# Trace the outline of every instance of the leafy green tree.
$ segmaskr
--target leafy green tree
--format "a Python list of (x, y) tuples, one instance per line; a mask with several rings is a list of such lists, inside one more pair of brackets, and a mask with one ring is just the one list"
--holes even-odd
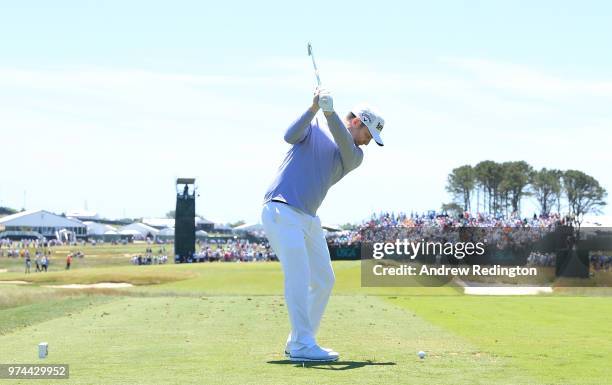
[(579, 229), (584, 214), (590, 213), (599, 213), (601, 208), (607, 204), (605, 200), (607, 196), (607, 192), (599, 183), (595, 178), (577, 170), (568, 170), (563, 173), (562, 179), (564, 191), (568, 201), (569, 212)]
[(343, 230), (354, 230), (358, 227), (356, 225), (348, 222), (344, 224), (339, 227)]
[(532, 167), (524, 161), (513, 161), (511, 162), (505, 162), (501, 165), (502, 169), (502, 180), (499, 187), (500, 192), (504, 194), (504, 207), (511, 207), (513, 212), (520, 213), (520, 202), (523, 196), (529, 193), (525, 190), (529, 183), (529, 178), (532, 171)]
[(473, 168), (469, 165), (465, 165), (460, 167), (459, 167), (452, 170), (451, 174), (448, 175), (446, 189), (449, 193), (453, 194), (456, 201), (460, 202), (463, 206), (464, 211), (469, 211), (470, 209), (471, 194), (475, 186), (475, 174)]
[(499, 211), (501, 206), (500, 197), (500, 185), (503, 179), (503, 169), (502, 165), (493, 161), (487, 160), (478, 163), (474, 168), (476, 181), (483, 189), (485, 197), (485, 205), (486, 211), (490, 213)]
[(175, 211), (176, 210), (171, 210), (166, 213), (166, 218), (171, 219), (175, 219), (176, 214)]
[(482, 161), (477, 164), (474, 168), (476, 184), (476, 188), (482, 191), (483, 199), (483, 212), (489, 212), (487, 201), (488, 197), (490, 199), (491, 192), (487, 183), (487, 179), (489, 164), (492, 161)]
[(459, 216), (463, 213), (462, 206), (454, 202), (450, 203), (446, 203), (442, 204), (441, 209), (441, 211), (445, 213), (449, 213), (455, 216)]
[(550, 213), (552, 208), (555, 204), (559, 205), (561, 192), (561, 178), (564, 172), (558, 170), (542, 168), (540, 171), (532, 171), (530, 177), (530, 191), (536, 199), (540, 208), (541, 214), (546, 215)]
[(10, 215), (13, 214), (17, 213), (17, 210), (7, 207), (0, 206), (0, 216)]

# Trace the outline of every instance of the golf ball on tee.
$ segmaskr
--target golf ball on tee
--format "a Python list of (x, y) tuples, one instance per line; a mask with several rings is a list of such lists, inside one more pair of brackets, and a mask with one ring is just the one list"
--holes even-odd
[(427, 354), (423, 351), (419, 351), (418, 354), (418, 356), (420, 359), (424, 359), (426, 355)]

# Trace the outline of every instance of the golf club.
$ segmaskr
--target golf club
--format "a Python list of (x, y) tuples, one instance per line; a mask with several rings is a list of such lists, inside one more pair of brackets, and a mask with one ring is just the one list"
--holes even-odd
[(309, 42), (307, 46), (308, 51), (308, 55), (311, 57), (313, 66), (315, 71), (315, 74), (317, 82), (317, 85), (320, 89), (321, 83), (319, 75), (319, 72), (315, 62), (314, 55), (312, 50), (312, 46), (310, 42)]

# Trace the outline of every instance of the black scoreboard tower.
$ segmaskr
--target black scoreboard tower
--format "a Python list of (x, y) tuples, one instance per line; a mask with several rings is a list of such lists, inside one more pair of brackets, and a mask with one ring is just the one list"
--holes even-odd
[(194, 178), (178, 178), (176, 181), (176, 199), (175, 222), (175, 235), (174, 239), (175, 263), (180, 263), (191, 262), (195, 249), (195, 203), (196, 191)]

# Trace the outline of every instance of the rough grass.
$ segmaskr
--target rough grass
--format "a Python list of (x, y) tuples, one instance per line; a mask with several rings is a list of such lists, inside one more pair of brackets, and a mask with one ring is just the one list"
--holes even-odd
[(66, 270), (52, 272), (27, 274), (15, 273), (4, 273), (0, 276), (0, 280), (20, 280), (33, 283), (46, 284), (66, 284), (79, 283), (88, 284), (102, 282), (127, 282), (136, 285), (144, 285), (165, 283), (189, 278), (196, 275), (188, 269), (175, 265), (157, 265), (139, 266), (127, 265), (129, 266), (99, 268), (91, 269)]
[[(33, 302), (28, 299), (22, 301), (21, 305), (0, 309), (0, 336), (9, 334), (19, 329), (31, 327), (31, 330), (36, 331), (36, 325), (58, 318), (73, 317), (77, 317), (79, 312), (86, 308), (95, 306), (112, 301), (115, 297), (105, 296), (100, 294), (72, 293), (68, 295), (62, 295), (67, 293), (47, 293), (41, 293), (44, 299)], [(5, 350), (4, 355), (5, 359), (9, 357), (9, 352), (15, 353), (15, 351)], [(1, 350), (7, 349), (4, 345)], [(30, 341), (28, 345), (33, 344)]]
[(52, 299), (62, 298), (73, 295), (78, 295), (78, 293), (48, 288), (33, 287), (25, 285), (2, 285), (0, 288), (0, 310), (11, 307), (26, 305), (32, 303), (40, 302)]

